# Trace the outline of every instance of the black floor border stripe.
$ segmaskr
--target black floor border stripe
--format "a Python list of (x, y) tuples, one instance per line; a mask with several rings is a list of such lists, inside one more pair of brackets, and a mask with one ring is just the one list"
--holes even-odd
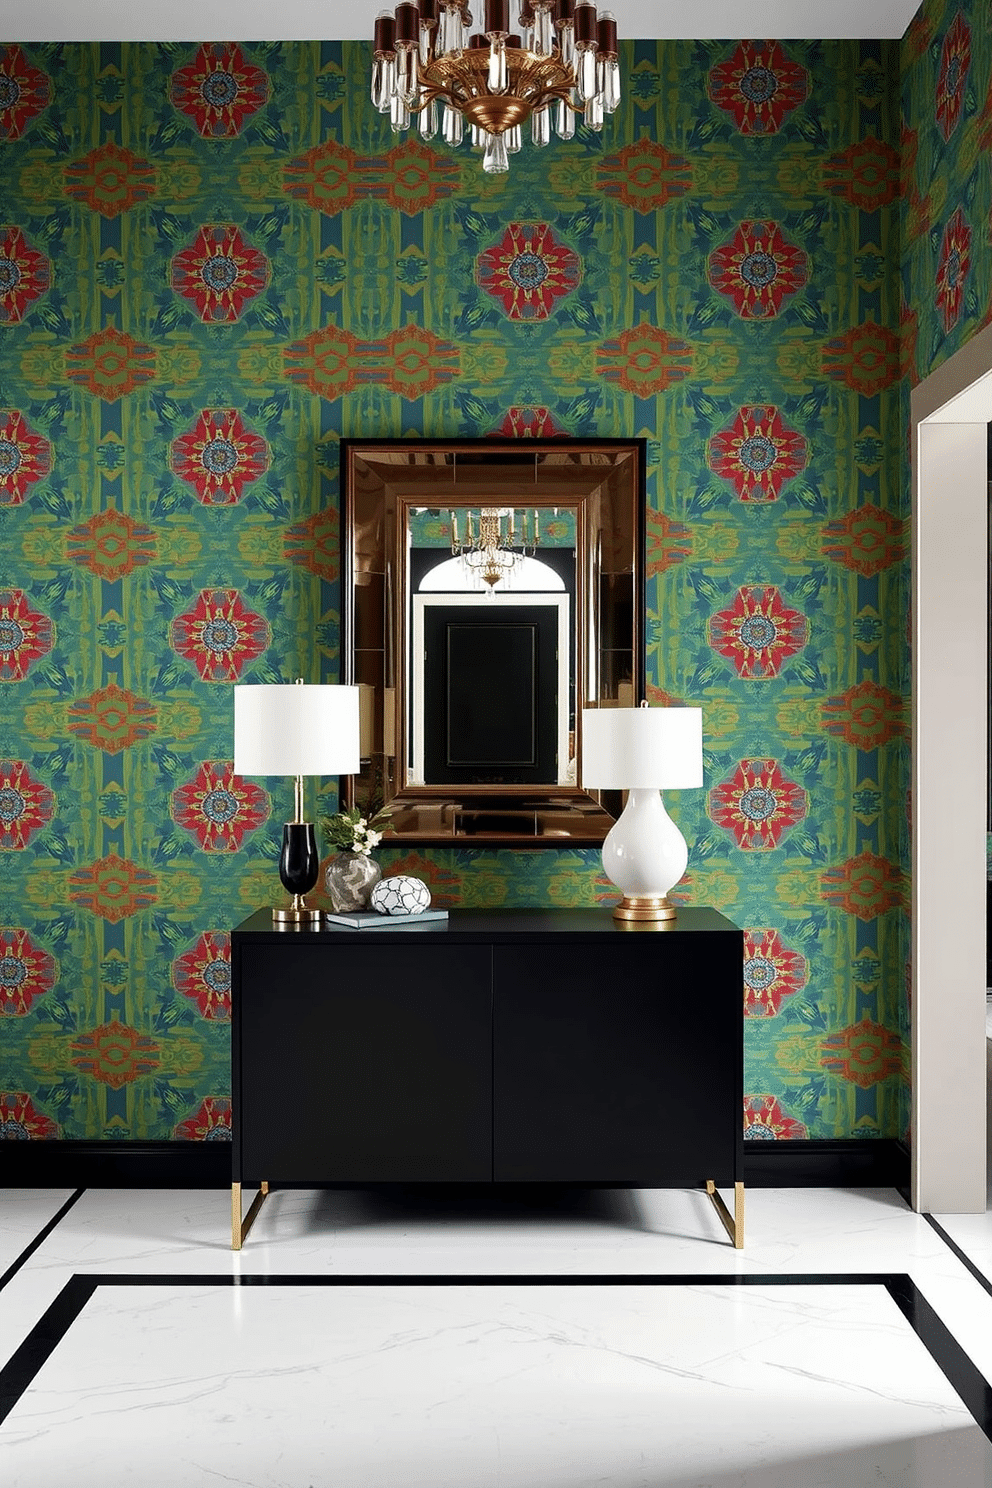
[(887, 1288), (890, 1295), (974, 1418), (988, 1440), (992, 1443), (992, 1387), (909, 1277), (893, 1277)]
[(44, 1242), (60, 1222), (86, 1191), (85, 1188), (79, 1187), (69, 1198), (0, 1277), (0, 1292), (8, 1284), (31, 1256)]
[(659, 1287), (876, 1286), (885, 1289), (985, 1435), (992, 1444), (992, 1387), (943, 1323), (910, 1276), (904, 1273), (688, 1274), (526, 1275), (314, 1275), (94, 1273), (73, 1275), (0, 1373), (0, 1424), (9, 1415), (99, 1287), (361, 1287), (542, 1287), (589, 1287), (654, 1286)]
[(924, 1212), (923, 1217), (944, 1243), (953, 1253), (989, 1295), (992, 1295), (992, 1281), (985, 1275), (931, 1214)]
[(98, 1278), (76, 1274), (70, 1279), (0, 1372), (0, 1424), (5, 1420), (64, 1337), (100, 1284)]

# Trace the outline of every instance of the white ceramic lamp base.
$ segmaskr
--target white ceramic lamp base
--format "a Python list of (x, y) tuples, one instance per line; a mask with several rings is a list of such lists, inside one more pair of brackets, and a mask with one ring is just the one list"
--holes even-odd
[(603, 867), (607, 877), (622, 891), (623, 899), (614, 911), (614, 918), (623, 921), (662, 921), (675, 919), (678, 911), (666, 896), (684, 875), (688, 860), (688, 848), (684, 837), (665, 809), (659, 789), (642, 788), (629, 790), (626, 808), (605, 839), (602, 852)]

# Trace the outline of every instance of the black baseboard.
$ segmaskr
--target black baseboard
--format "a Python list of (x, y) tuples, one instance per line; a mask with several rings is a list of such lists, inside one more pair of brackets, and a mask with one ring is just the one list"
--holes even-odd
[[(0, 1141), (0, 1187), (88, 1187), (222, 1189), (231, 1186), (231, 1149), (229, 1143), (97, 1141)], [(745, 1142), (745, 1184), (752, 1187), (905, 1187), (909, 1179), (909, 1154), (904, 1145), (894, 1139), (867, 1141), (829, 1141)]]
[(907, 1147), (897, 1139), (844, 1140), (745, 1141), (745, 1183), (751, 1187), (889, 1187), (902, 1189), (908, 1186), (910, 1178), (910, 1155)]
[(198, 1189), (231, 1187), (231, 1146), (229, 1142), (159, 1142), (50, 1140), (50, 1141), (0, 1141), (0, 1185), (12, 1187), (177, 1188)]

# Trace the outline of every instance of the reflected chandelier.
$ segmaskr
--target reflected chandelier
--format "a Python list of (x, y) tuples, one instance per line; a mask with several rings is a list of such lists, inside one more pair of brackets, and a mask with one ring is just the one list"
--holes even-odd
[[(523, 519), (520, 549), (515, 548), (515, 514), (512, 509), (482, 508), (474, 528), (472, 511), (466, 512), (464, 538), (459, 538), (456, 513), (450, 515), (452, 538), (451, 552), (453, 557), (460, 557), (464, 570), (469, 577), (486, 585), (489, 596), (495, 596), (495, 588), (502, 580), (508, 582), (524, 557), (534, 557), (538, 544), (537, 511), (533, 515), (532, 539), (529, 544), (526, 513)], [(505, 539), (503, 525), (504, 515), (507, 519)]]
[(598, 13), (594, 0), (519, 0), (518, 33), (510, 31), (510, 0), (484, 0), (484, 32), (471, 34), (472, 16), (466, 0), (402, 0), (392, 12), (384, 10), (376, 17), (371, 95), (376, 109), (390, 116), (393, 131), (406, 132), (416, 113), (421, 139), (432, 140), (439, 128), (447, 145), (461, 145), (467, 120), (472, 145), (483, 150), (483, 168), (492, 174), (509, 170), (509, 156), (521, 150), (524, 125), (529, 117), (531, 142), (540, 147), (550, 143), (552, 110), (558, 138), (572, 139), (578, 114), (592, 131), (601, 130), (605, 115), (615, 112), (621, 96), (616, 19), (610, 12)]

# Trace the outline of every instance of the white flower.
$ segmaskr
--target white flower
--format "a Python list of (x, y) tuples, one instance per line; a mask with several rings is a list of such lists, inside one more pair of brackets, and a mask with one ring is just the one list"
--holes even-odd
[(374, 830), (367, 830), (367, 850), (374, 848), (380, 841), (382, 837), (382, 833)]

